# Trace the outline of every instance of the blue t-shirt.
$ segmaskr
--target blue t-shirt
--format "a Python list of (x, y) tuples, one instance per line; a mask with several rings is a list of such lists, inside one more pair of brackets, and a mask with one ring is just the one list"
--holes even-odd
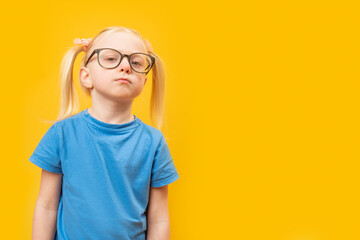
[(77, 239), (106, 240), (142, 240), (146, 239), (147, 222), (146, 215), (150, 187), (160, 187), (176, 181), (179, 177), (167, 144), (162, 132), (155, 128), (144, 123), (137, 117), (130, 122), (123, 124), (109, 124), (94, 118), (85, 110), (53, 124), (44, 135), (31, 156), (29, 160), (36, 165), (50, 172), (63, 174), (62, 190), (58, 210), (56, 239), (61, 240)]

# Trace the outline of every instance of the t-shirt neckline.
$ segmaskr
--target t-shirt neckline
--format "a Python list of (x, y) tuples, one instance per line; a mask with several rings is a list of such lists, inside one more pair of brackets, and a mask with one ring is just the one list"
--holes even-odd
[(135, 128), (140, 125), (141, 121), (138, 117), (134, 114), (135, 119), (129, 122), (122, 124), (112, 124), (101, 121), (95, 118), (89, 114), (88, 109), (87, 107), (83, 112), (82, 110), (82, 115), (86, 121), (101, 130), (105, 132), (114, 133), (127, 131), (131, 129)]

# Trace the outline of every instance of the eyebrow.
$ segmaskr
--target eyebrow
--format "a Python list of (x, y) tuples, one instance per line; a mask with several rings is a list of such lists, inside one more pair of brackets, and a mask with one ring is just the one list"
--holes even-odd
[(125, 54), (140, 53), (145, 53), (145, 54), (147, 53), (140, 50), (131, 52), (125, 51), (118, 49), (106, 47), (103, 48), (106, 48), (113, 49)]

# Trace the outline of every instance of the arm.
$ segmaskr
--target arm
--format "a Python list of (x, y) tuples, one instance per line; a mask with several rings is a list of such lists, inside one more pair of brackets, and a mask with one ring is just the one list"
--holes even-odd
[(62, 183), (62, 174), (58, 174), (47, 171), (42, 169), (41, 181), (40, 185), (40, 189), (37, 201), (35, 207), (33, 222), (32, 231), (32, 240), (53, 240), (55, 235), (56, 227), (57, 214), (60, 195)]
[(147, 213), (147, 220), (148, 224), (147, 231), (147, 240), (170, 240), (170, 224), (168, 208), (168, 187), (166, 184), (165, 186), (154, 188), (156, 187), (151, 187), (150, 192), (149, 203)]

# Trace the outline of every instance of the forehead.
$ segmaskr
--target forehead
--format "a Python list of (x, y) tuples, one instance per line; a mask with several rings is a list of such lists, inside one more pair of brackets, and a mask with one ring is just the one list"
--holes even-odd
[(123, 32), (116, 32), (114, 33), (106, 34), (102, 37), (100, 39), (97, 43), (96, 42), (94, 48), (112, 48), (126, 54), (126, 53), (141, 52), (145, 52), (145, 49), (146, 50), (142, 44), (140, 39), (138, 37), (131, 33)]

